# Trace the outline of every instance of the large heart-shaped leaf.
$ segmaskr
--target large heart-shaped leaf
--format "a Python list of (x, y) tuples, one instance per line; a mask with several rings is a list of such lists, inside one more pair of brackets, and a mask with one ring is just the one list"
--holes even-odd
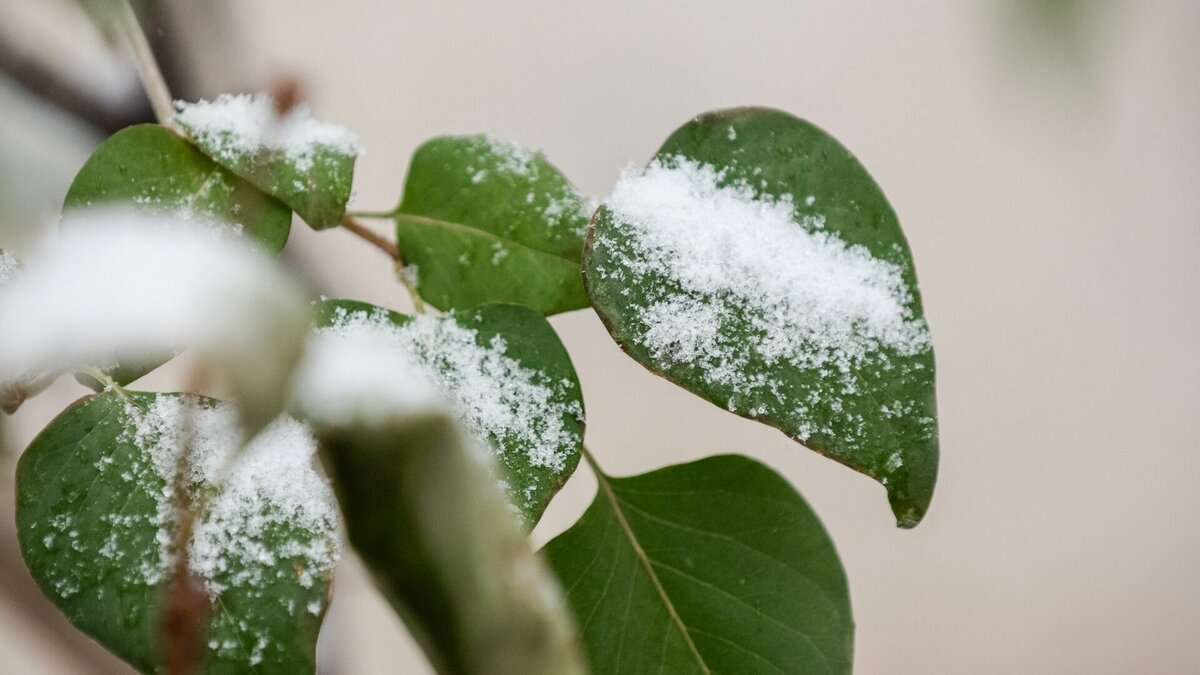
[(281, 251), (288, 238), (292, 214), (284, 204), (219, 166), (189, 142), (161, 125), (143, 124), (121, 130), (102, 143), (78, 172), (64, 199), (64, 212), (106, 204), (145, 207), (173, 212), (185, 212), (236, 225), (271, 251)]
[(641, 364), (732, 412), (775, 426), (804, 444), (884, 483), (900, 527), (916, 526), (928, 508), (936, 478), (938, 456), (933, 353), (909, 250), (893, 209), (869, 174), (845, 148), (820, 129), (785, 112), (747, 107), (702, 115), (672, 134), (646, 169), (627, 171), (592, 223), (584, 265), (585, 281), (595, 307), (617, 342)]
[(273, 97), (262, 95), (223, 95), (214, 101), (180, 104), (174, 119), (203, 151), (216, 162), (282, 201), (315, 229), (325, 229), (340, 224), (351, 194), (355, 159), (360, 151), (356, 137), (342, 127), (312, 119), (306, 107), (298, 107), (279, 115)]
[(325, 464), (332, 476), (352, 543), (439, 673), (466, 675), (572, 675), (586, 672), (559, 586), (516, 521), (491, 469), (488, 455), (459, 426), (451, 412), (396, 410), (386, 422), (335, 427), (319, 426)]
[(580, 386), (568, 354), (548, 322), (537, 312), (519, 305), (490, 304), (440, 317), (422, 315), (411, 317), (356, 301), (336, 300), (321, 302), (318, 320), (324, 331), (340, 332), (369, 331), (383, 333), (423, 368), (425, 374), (455, 406), (468, 430), (495, 453), (509, 497), (526, 523), (532, 528), (552, 497), (576, 468), (583, 439), (584, 411)]
[(461, 309), (492, 301), (523, 304), (547, 315), (588, 306), (578, 267), (592, 206), (541, 153), (484, 135), (433, 138), (421, 146), (413, 156), (401, 205), (396, 210), (397, 240), (423, 299), (441, 309)]
[(633, 477), (615, 478), (598, 473), (599, 489), (595, 500), (578, 523), (548, 544), (545, 552), (565, 587), (581, 629), (592, 672), (609, 674), (678, 673), (850, 673), (852, 660), (853, 624), (845, 576), (832, 542), (811, 509), (784, 479), (759, 463), (740, 456), (718, 456)]
[[(182, 446), (191, 447), (190, 493), (199, 513), (189, 551), (189, 567), (202, 579), (210, 599), (205, 672), (315, 672), (315, 642), (327, 603), (332, 568), (337, 557), (336, 512), (328, 485), (311, 466), (316, 441), (301, 423), (284, 418), (271, 425), (238, 456), (240, 438), (234, 413), (228, 405), (206, 400), (195, 406), (181, 395), (115, 391), (81, 400), (52, 421), (21, 457), (17, 473), (17, 520), (20, 547), (28, 567), (43, 591), (77, 627), (144, 672), (152, 672), (159, 661), (160, 618), (174, 556), (175, 517), (172, 485)], [(233, 470), (221, 479), (229, 461)]]

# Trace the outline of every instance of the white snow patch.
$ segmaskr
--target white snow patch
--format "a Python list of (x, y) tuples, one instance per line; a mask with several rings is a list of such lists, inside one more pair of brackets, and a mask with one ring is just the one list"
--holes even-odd
[(263, 351), (262, 345), (274, 340), (280, 349), (278, 329), (283, 321), (304, 325), (307, 312), (302, 292), (272, 259), (233, 234), (235, 227), (217, 228), (181, 220), (170, 214), (105, 209), (71, 213), (71, 227), (64, 227), (59, 240), (34, 253), (21, 273), (0, 297), (0, 381), (14, 381), (32, 373), (82, 365), (93, 365), (121, 358), (160, 354), (191, 345), (218, 361), (236, 362)]
[(175, 118), (197, 141), (213, 150), (216, 155), (226, 162), (235, 162), (265, 149), (279, 151), (302, 172), (311, 169), (318, 151), (325, 150), (351, 156), (363, 154), (357, 137), (342, 126), (313, 120), (307, 106), (298, 106), (281, 116), (277, 112), (274, 98), (268, 95), (226, 94), (213, 101), (201, 100), (195, 103), (177, 101)]
[(427, 378), (427, 374), (407, 350), (397, 349), (395, 336), (388, 330), (365, 326), (361, 330), (319, 331), (310, 339), (294, 381), (293, 400), (297, 409), (307, 418), (323, 424), (346, 426), (356, 423), (370, 425), (382, 424), (396, 416), (450, 411), (450, 405)]
[(619, 246), (602, 234), (595, 243), (625, 269), (597, 270), (601, 278), (616, 278), (644, 290), (647, 300), (635, 309), (635, 340), (662, 363), (696, 366), (710, 384), (730, 387), (735, 398), (750, 394), (773, 397), (803, 413), (817, 400), (783, 402), (779, 384), (747, 368), (750, 363), (785, 364), (840, 375), (843, 395), (855, 393), (857, 385), (852, 371), (885, 347), (905, 356), (921, 353), (931, 348), (927, 325), (909, 309), (912, 299), (900, 266), (873, 256), (865, 247), (850, 245), (824, 229), (823, 216), (796, 217), (793, 198), (762, 195), (746, 184), (724, 184), (722, 171), (680, 156), (623, 172), (607, 205), (623, 245)]
[(484, 150), (496, 163), (496, 167), (499, 171), (513, 175), (529, 178), (536, 176), (536, 168), (534, 160), (537, 153), (517, 143), (488, 134), (484, 136)]
[[(236, 409), (230, 404), (199, 405), (196, 398), (162, 394), (145, 410), (130, 402), (125, 407), (130, 426), (126, 440), (149, 454), (155, 474), (167, 484), (155, 497), (159, 509), (153, 522), (159, 527), (160, 556), (156, 564), (143, 567), (144, 582), (153, 585), (164, 579), (176, 554), (172, 535), (175, 513), (174, 486), (184, 448), (190, 453), (186, 481), (194, 507), (205, 504), (204, 495), (211, 495), (198, 520), (188, 550), (189, 568), (201, 577), (213, 598), (230, 587), (259, 588), (277, 575), (294, 580), (299, 573), (301, 585), (306, 587), (332, 568), (340, 556), (336, 507), (330, 486), (312, 465), (317, 443), (307, 426), (293, 418), (281, 417), (256, 436), (239, 455), (241, 433)], [(276, 567), (281, 559), (294, 562), (281, 570)]]
[[(357, 402), (346, 406), (348, 415), (354, 410), (384, 413), (390, 404), (399, 407), (430, 404), (427, 386), (448, 402), (473, 436), (503, 456), (505, 447), (523, 447), (528, 465), (560, 471), (579, 438), (564, 419), (581, 418), (583, 410), (567, 393), (567, 382), (555, 382), (507, 356), (504, 338), (494, 336), (485, 347), (477, 343), (477, 331), (463, 326), (450, 317), (416, 316), (401, 326), (393, 323), (385, 312), (351, 312), (341, 309), (333, 325), (319, 331), (311, 377), (307, 365), (299, 372), (297, 398), (309, 408), (341, 412), (334, 398), (345, 396)], [(349, 365), (354, 349), (363, 349), (361, 364)], [(414, 367), (421, 377), (391, 375)], [(345, 386), (336, 381), (344, 376), (352, 381)], [(355, 394), (349, 390), (359, 387), (367, 394)], [(338, 394), (328, 393), (342, 386), (347, 390)], [(372, 407), (372, 395), (382, 402)]]

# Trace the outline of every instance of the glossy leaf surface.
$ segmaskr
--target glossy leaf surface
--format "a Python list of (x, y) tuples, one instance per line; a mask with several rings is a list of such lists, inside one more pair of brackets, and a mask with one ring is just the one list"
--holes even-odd
[(463, 309), (487, 302), (507, 302), (526, 305), (547, 315), (588, 306), (578, 267), (592, 206), (542, 154), (485, 135), (436, 137), (419, 147), (412, 160), (402, 202), (395, 214), (398, 244), (410, 268), (415, 268), (416, 285), (423, 299), (440, 309)]
[(765, 466), (741, 456), (718, 456), (631, 477), (601, 477), (597, 497), (579, 522), (548, 544), (545, 551), (565, 587), (578, 623), (593, 672), (620, 675), (663, 673), (850, 673), (852, 660), (853, 624), (845, 576), (834, 546), (814, 513), (786, 481)]

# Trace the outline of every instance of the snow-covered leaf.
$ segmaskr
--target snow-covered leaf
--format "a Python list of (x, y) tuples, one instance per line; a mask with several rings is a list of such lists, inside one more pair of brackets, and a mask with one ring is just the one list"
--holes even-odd
[(938, 452), (933, 353), (909, 249), (894, 211), (870, 175), (842, 145), (815, 126), (781, 111), (747, 107), (704, 114), (675, 131), (646, 168), (626, 171), (592, 223), (584, 265), (585, 282), (595, 307), (617, 342), (641, 364), (720, 406), (778, 428), (809, 447), (882, 482), (900, 527), (915, 527), (927, 510), (936, 480)]
[[(529, 528), (535, 524), (548, 503), (577, 466), (583, 439), (583, 401), (579, 383), (568, 354), (549, 323), (538, 313), (523, 306), (493, 303), (443, 316), (407, 316), (357, 301), (333, 300), (319, 305), (320, 335), (330, 339), (372, 335), (380, 345), (372, 372), (359, 372), (352, 363), (330, 361), (328, 377), (316, 376), (310, 385), (302, 367), (297, 384), (302, 396), (319, 397), (307, 407), (333, 410), (349, 401), (356, 386), (361, 392), (365, 381), (378, 382), (373, 371), (394, 357), (412, 361), (425, 379), (448, 399), (473, 437), (496, 456), (508, 496)], [(400, 388), (399, 397), (410, 383), (396, 380), (386, 390), (370, 392), (379, 416), (388, 417), (394, 388)], [(334, 380), (337, 390), (325, 383)]]
[(568, 600), (579, 623), (592, 672), (610, 674), (673, 673), (851, 673), (853, 624), (845, 574), (832, 542), (810, 507), (782, 477), (755, 461), (740, 456), (719, 456), (631, 477), (616, 478), (600, 475), (597, 498), (577, 524), (549, 543), (544, 551), (568, 592)]
[(315, 229), (325, 229), (340, 224), (351, 194), (355, 158), (361, 153), (356, 137), (342, 127), (314, 120), (302, 105), (279, 115), (272, 97), (264, 95), (222, 95), (214, 101), (179, 102), (174, 120), (207, 155), (217, 163), (282, 201)]
[(143, 672), (153, 672), (159, 657), (160, 620), (176, 551), (175, 473), (183, 447), (191, 453), (187, 485), (198, 518), (187, 553), (189, 565), (209, 595), (204, 672), (315, 672), (315, 642), (328, 600), (331, 572), (339, 554), (336, 507), (329, 486), (312, 465), (316, 442), (306, 425), (285, 417), (268, 426), (239, 456), (241, 437), (236, 414), (228, 404), (170, 394), (112, 391), (77, 402), (46, 427), (21, 457), (17, 472), (17, 522), (20, 548), (32, 575), (45, 593), (76, 626)]
[(547, 315), (588, 306), (579, 269), (585, 231), (594, 206), (540, 153), (485, 135), (436, 137), (422, 145), (413, 156), (402, 201), (395, 214), (398, 243), (423, 298), (439, 309), (463, 309), (487, 302), (508, 302), (526, 305)]
[(311, 318), (300, 287), (268, 255), (227, 232), (229, 227), (211, 227), (174, 219), (168, 214), (106, 210), (75, 214), (76, 225), (63, 231), (58, 241), (28, 259), (25, 270), (0, 298), (0, 382), (13, 382), (36, 375), (113, 361), (132, 362), (188, 347), (195, 348), (209, 376), (223, 381), (235, 393), (250, 434), (275, 417), (284, 405), (292, 367), (301, 352)]
[[(453, 412), (434, 403), (441, 393), (430, 387), (406, 395), (411, 404), (396, 407), (389, 418), (381, 419), (372, 413), (341, 425), (318, 425), (323, 459), (339, 499), (349, 539), (438, 672), (465, 675), (577, 675), (587, 672), (558, 582), (532, 548), (497, 483), (491, 456), (462, 429)], [(419, 373), (409, 386), (420, 387)]]
[[(71, 211), (104, 205), (121, 205), (175, 213), (180, 217), (231, 223), (269, 250), (277, 252), (283, 248), (290, 230), (291, 212), (284, 204), (219, 166), (193, 145), (165, 127), (152, 124), (143, 124), (121, 130), (102, 143), (78, 172), (64, 199), (65, 227), (73, 224)], [(79, 220), (82, 227), (88, 225), (87, 218)]]

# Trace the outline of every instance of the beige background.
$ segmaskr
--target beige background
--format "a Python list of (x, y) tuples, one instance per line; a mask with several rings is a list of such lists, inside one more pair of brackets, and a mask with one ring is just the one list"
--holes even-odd
[[(894, 529), (881, 487), (800, 448), (775, 431), (732, 416), (646, 373), (615, 348), (593, 314), (583, 311), (554, 318), (582, 376), (589, 414), (589, 444), (613, 473), (630, 473), (709, 454), (738, 451), (761, 458), (791, 479), (825, 520), (848, 570), (857, 624), (858, 673), (1200, 673), (1196, 634), (1200, 626), (1200, 454), (1194, 434), (1200, 405), (1200, 264), (1200, 2), (1096, 3), (1080, 30), (1058, 33), (1004, 2), (810, 2), (788, 1), (431, 2), (244, 0), (234, 3), (239, 35), (200, 45), (195, 52), (219, 65), (227, 42), (245, 49), (238, 71), (218, 70), (204, 86), (228, 87), (290, 72), (304, 79), (317, 115), (357, 129), (369, 153), (358, 164), (358, 207), (389, 208), (397, 199), (410, 151), (432, 134), (487, 130), (541, 148), (585, 190), (602, 197), (624, 164), (645, 160), (669, 132), (696, 112), (750, 102), (786, 108), (829, 129), (859, 156), (889, 194), (912, 243), (937, 347), (943, 456), (937, 496), (925, 522), (911, 533)], [(405, 634), (351, 564), (346, 568), (321, 650), (329, 673), (427, 673)], [(344, 233), (314, 234), (297, 225), (291, 255), (329, 293), (406, 307), (382, 256)], [(11, 603), (0, 611), (0, 672), (89, 672), (85, 663), (56, 656), (42, 629)], [(540, 542), (567, 526), (590, 500), (595, 483), (583, 468), (537, 529)], [(12, 435), (21, 443), (79, 390), (65, 383), (18, 415)], [(44, 188), (48, 215), (79, 160), (68, 152)], [(170, 372), (155, 376), (153, 384), (170, 386)]]

